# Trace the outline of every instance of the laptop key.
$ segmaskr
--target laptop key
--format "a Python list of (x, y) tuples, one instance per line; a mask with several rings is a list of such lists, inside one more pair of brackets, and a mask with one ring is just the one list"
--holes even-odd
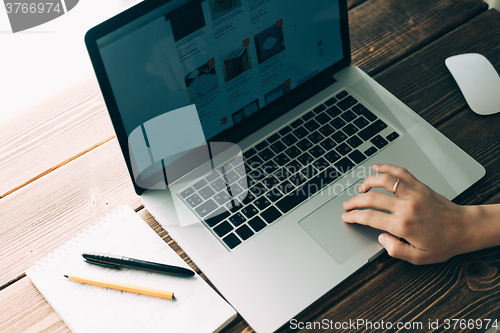
[(378, 149), (380, 149), (384, 147), (388, 144), (388, 141), (387, 141), (379, 135), (376, 136), (370, 140), (371, 143), (375, 145)]
[(225, 207), (221, 207), (214, 212), (204, 219), (208, 226), (213, 227), (217, 225), (220, 222), (229, 216), (230, 214), (226, 209)]
[(255, 146), (256, 149), (260, 151), (261, 150), (268, 146), (269, 144), (268, 142), (264, 140), (264, 141), (261, 142)]
[(271, 143), (273, 143), (279, 139), (280, 137), (281, 136), (277, 133), (274, 134), (269, 137), (268, 137), (267, 141)]
[(291, 183), (288, 181), (286, 181), (279, 185), (281, 190), (285, 195), (289, 193), (295, 189), (295, 186)]
[(244, 223), (246, 219), (240, 214), (242, 213), (236, 213), (236, 214), (230, 217), (229, 220), (235, 227), (237, 227)]
[(240, 244), (241, 244), (241, 240), (233, 233), (230, 234), (222, 239), (227, 246), (231, 249), (233, 249)]
[(276, 155), (268, 148), (266, 148), (258, 154), (262, 159), (263, 161), (267, 161)]
[(324, 139), (324, 136), (317, 131), (314, 132), (308, 136), (308, 138), (311, 142), (315, 144), (320, 142), (320, 141)]
[(362, 115), (352, 122), (360, 129), (361, 129), (367, 126), (369, 123)]
[(336, 146), (336, 143), (331, 139), (329, 138), (327, 138), (321, 142), (320, 145), (327, 151), (331, 150), (332, 149)]
[(331, 134), (335, 132), (335, 130), (329, 125), (327, 124), (325, 125), (319, 129), (319, 131), (322, 135), (326, 136), (330, 136)]
[(299, 140), (303, 138), (309, 134), (309, 132), (306, 128), (302, 127), (300, 127), (294, 131), (293, 132), (293, 133)]
[(304, 122), (303, 120), (299, 118), (299, 119), (296, 120), (290, 124), (291, 127), (295, 129), (296, 128), (303, 124)]
[(360, 103), (352, 107), (352, 109), (357, 115), (363, 116), (370, 121), (373, 121), (377, 119), (377, 116), (376, 116), (363, 105)]
[(335, 97), (333, 97), (323, 103), (326, 105), (327, 106), (331, 106), (337, 102), (337, 98)]
[(317, 114), (318, 114), (325, 110), (326, 108), (326, 106), (322, 104), (320, 104), (320, 105), (313, 109), (313, 112)]
[(377, 148), (376, 148), (373, 146), (371, 147), (366, 150), (365, 150), (364, 154), (368, 156), (370, 156), (374, 154), (377, 150)]
[(324, 113), (320, 113), (322, 114), (317, 115), (315, 119), (319, 124), (324, 124), (328, 123), (331, 119), (331, 118), (328, 114)]
[(353, 169), (356, 166), (352, 163), (351, 159), (350, 161), (347, 157), (345, 157), (342, 159), (334, 164), (338, 171), (342, 173), (346, 173)]
[(234, 213), (236, 212), (243, 207), (243, 205), (239, 200), (239, 198), (235, 198), (234, 203), (229, 209), (232, 213)]
[(351, 124), (347, 124), (342, 130), (347, 136), (351, 136), (357, 132), (358, 132), (358, 130), (355, 126)]
[(261, 158), (256, 155), (253, 156), (246, 160), (246, 165), (247, 165), (253, 168), (257, 168), (259, 166), (263, 163)]
[(303, 154), (296, 159), (304, 166), (308, 165), (309, 164), (314, 160), (308, 153), (305, 153)]
[(273, 173), (279, 168), (278, 165), (271, 160), (264, 164), (261, 169), (263, 174), (265, 175), (269, 175)]
[(226, 193), (225, 192), (221, 192), (214, 196), (213, 199), (214, 200), (221, 206), (225, 204), (231, 200), (230, 196)]
[(314, 167), (316, 167), (319, 171), (320, 172), (326, 169), (330, 166), (330, 162), (329, 164), (324, 158), (321, 158), (313, 162)]
[(284, 213), (288, 212), (297, 206), (304, 201), (309, 197), (321, 190), (321, 189), (340, 177), (340, 174), (334, 168), (330, 167), (317, 175), (313, 178), (294, 191), (290, 193), (281, 200), (276, 202), (276, 206)]
[(302, 165), (296, 160), (292, 160), (290, 163), (285, 166), (285, 168), (290, 174), (294, 174), (298, 172), (302, 167)]
[(263, 210), (267, 208), (267, 207), (271, 205), (271, 202), (264, 196), (262, 197), (261, 197), (256, 200), (255, 200), (254, 204), (259, 210)]
[(246, 207), (244, 207), (241, 211), (247, 218), (251, 218), (257, 214), (258, 212), (258, 210), (251, 204)]
[(388, 141), (392, 141), (396, 139), (396, 138), (400, 136), (399, 135), (397, 132), (393, 132), (386, 137), (386, 138)]
[(269, 189), (273, 188), (273, 187), (279, 183), (279, 182), (274, 176), (270, 176), (263, 180), (263, 184)]
[(309, 150), (309, 153), (316, 158), (317, 158), (325, 153), (325, 151), (320, 145), (316, 145), (318, 146), (315, 146)]
[(219, 206), (211, 199), (210, 199), (195, 209), (196, 213), (202, 217), (204, 217), (216, 209)]
[(296, 186), (298, 186), (302, 184), (307, 180), (301, 173), (297, 173), (291, 177), (289, 181)]
[(346, 141), (352, 148), (356, 148), (362, 144), (364, 142), (357, 136), (353, 136)]
[(273, 222), (279, 218), (282, 214), (274, 207), (271, 207), (266, 210), (262, 212), (261, 212), (260, 216), (269, 224)]
[(228, 183), (231, 184), (235, 182), (240, 179), (240, 177), (235, 171), (231, 170), (226, 174), (226, 178)]
[(289, 133), (292, 129), (290, 126), (285, 126), (285, 127), (281, 129), (278, 133), (283, 136)]
[(343, 91), (339, 93), (336, 95), (334, 96), (339, 100), (340, 100), (349, 95), (344, 89)]
[(311, 119), (315, 116), (315, 113), (312, 111), (311, 111), (307, 113), (300, 118), (305, 122), (306, 122)]
[(243, 156), (247, 159), (249, 158), (256, 153), (256, 150), (253, 148), (251, 148), (248, 150), (244, 153), (243, 152)]
[(242, 226), (235, 231), (242, 240), (246, 240), (251, 237), (255, 233), (246, 225), (244, 225)]
[(248, 222), (248, 226), (249, 224), (255, 232), (259, 232), (261, 230), (266, 227), (266, 223), (258, 216), (256, 216)]
[(278, 153), (282, 152), (286, 147), (281, 141), (277, 141), (270, 145), (270, 148), (273, 152)]
[(346, 110), (358, 103), (358, 102), (355, 98), (351, 96), (348, 96), (336, 104), (339, 108), (345, 111)]
[(334, 118), (341, 114), (343, 112), (336, 106), (331, 106), (326, 112), (330, 117)]
[(186, 200), (191, 207), (193, 208), (197, 206), (203, 202), (202, 198), (201, 198), (196, 194), (193, 195), (187, 199)]
[(311, 132), (312, 132), (319, 128), (321, 126), (313, 119), (304, 124), (304, 127)]
[(275, 177), (280, 181), (282, 181), (290, 177), (291, 175), (290, 171), (285, 167), (283, 167), (274, 174)]
[(343, 127), (346, 124), (344, 120), (340, 117), (337, 117), (330, 122), (330, 123), (335, 129), (339, 129)]
[(255, 198), (252, 193), (251, 194), (248, 190), (247, 193), (243, 195), (242, 195), (238, 198), (241, 203), (245, 205), (247, 205), (252, 202)]
[(298, 142), (296, 146), (300, 148), (302, 151), (306, 151), (310, 148), (311, 148), (313, 144), (308, 140), (306, 139), (304, 139), (299, 142)]
[(266, 198), (271, 201), (274, 202), (275, 202), (280, 199), (281, 199), (283, 195), (282, 194), (276, 186), (275, 188), (274, 188), (265, 194)]
[(332, 151), (328, 153), (324, 156), (330, 163), (333, 163), (341, 158), (341, 156), (337, 153), (334, 151)]
[(384, 122), (379, 119), (380, 120), (378, 120), (359, 132), (358, 136), (365, 141), (369, 139), (384, 129), (388, 127), (387, 126)]
[(215, 194), (215, 192), (211, 187), (207, 186), (206, 187), (199, 191), (198, 194), (205, 200), (206, 200), (211, 197), (211, 196)]
[(352, 111), (349, 110), (345, 112), (340, 116), (347, 122), (350, 122), (356, 118), (357, 117)]
[(204, 178), (209, 182), (212, 182), (213, 181), (219, 177), (219, 173), (217, 172), (213, 172), (211, 173)]
[(346, 139), (347, 139), (347, 136), (341, 131), (339, 131), (335, 133), (330, 137), (338, 143), (340, 144), (341, 143)]
[(198, 190), (204, 187), (207, 183), (207, 181), (203, 179), (201, 180), (192, 186), (196, 190)]
[(285, 153), (292, 159), (296, 157), (302, 153), (302, 151), (295, 146), (294, 146), (290, 148), (286, 150), (285, 149)]
[(214, 190), (218, 192), (226, 188), (226, 184), (224, 180), (222, 178), (218, 178), (218, 179), (210, 184)]
[(222, 237), (230, 232), (234, 228), (226, 221), (224, 221), (213, 229), (216, 234), (220, 237)]
[(289, 134), (282, 139), (283, 143), (287, 146), (291, 146), (298, 141), (292, 134)]
[(188, 197), (189, 196), (194, 193), (194, 189), (190, 187), (185, 190), (181, 192), (180, 193), (181, 197), (184, 198)]
[(279, 154), (281, 155), (275, 156), (277, 157), (273, 160), (279, 165), (282, 166), (286, 164), (290, 161), (290, 158), (283, 153)]
[(349, 156), (349, 157), (354, 163), (358, 164), (365, 160), (366, 158), (359, 150), (355, 150), (347, 156)]
[(343, 143), (336, 148), (335, 149), (339, 154), (343, 156), (352, 151), (351, 147), (344, 143)]

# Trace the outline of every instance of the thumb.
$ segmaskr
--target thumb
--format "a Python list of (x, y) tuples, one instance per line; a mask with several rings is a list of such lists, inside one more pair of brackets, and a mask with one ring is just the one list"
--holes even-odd
[(419, 259), (419, 250), (409, 244), (408, 244), (389, 234), (384, 233), (379, 235), (378, 240), (383, 246), (387, 251), (390, 256), (396, 258), (404, 260), (414, 264), (418, 264), (420, 260)]

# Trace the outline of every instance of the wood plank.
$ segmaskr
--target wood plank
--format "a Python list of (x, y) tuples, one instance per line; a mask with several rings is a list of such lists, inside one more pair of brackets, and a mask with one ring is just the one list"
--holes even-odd
[(491, 27), (500, 26), (500, 16), (497, 10), (489, 10), (467, 23), (387, 69), (373, 78), (430, 123), (437, 126), (467, 107), (465, 100), (451, 74), (445, 66), (445, 59), (451, 56), (464, 53), (480, 53), (485, 55), (496, 68), (500, 70), (500, 37), (497, 31)]
[[(324, 319), (342, 322), (360, 318), (373, 322), (390, 322), (394, 324), (398, 322), (423, 322), (423, 330), (411, 329), (407, 331), (429, 331), (427, 322), (438, 319), (442, 330), (445, 319), (484, 319), (500, 309), (500, 281), (498, 273), (500, 266), (500, 247), (455, 257), (442, 264), (415, 266), (403, 261), (398, 261), (380, 274), (354, 292), (347, 298), (333, 306), (320, 316), (310, 319), (319, 321)], [(318, 332), (322, 330), (311, 330), (310, 332)]]
[(21, 274), (37, 260), (48, 253), (102, 216), (119, 206), (128, 204), (135, 209), (141, 205), (139, 197), (135, 193), (128, 175), (117, 141), (114, 139), (107, 143), (43, 177), (0, 200), (0, 268), (0, 286)]
[[(0, 140), (4, 143), (0, 149), (0, 197), (50, 171), (56, 166), (60, 165), (112, 136), (113, 132), (96, 80), (92, 77), (67, 89), (0, 123)], [(481, 0), (447, 1), (408, 1), (386, 0), (354, 0), (349, 3), (354, 8), (350, 13), (351, 38), (353, 54), (353, 62), (368, 72), (373, 74), (474, 16), (488, 7)]]
[(472, 0), (455, 1), (451, 0), (442, 1), (426, 0), (400, 1), (387, 0), (371, 0), (355, 8), (349, 12), (352, 60), (353, 64), (358, 66), (370, 75), (374, 75), (429, 43), (471, 19), (487, 9), (487, 4), (482, 1)]
[(0, 122), (0, 175), (0, 198), (18, 186), (31, 180), (53, 167), (114, 135), (113, 129), (105, 107), (95, 77), (90, 77), (71, 86), (19, 113), (5, 119)]

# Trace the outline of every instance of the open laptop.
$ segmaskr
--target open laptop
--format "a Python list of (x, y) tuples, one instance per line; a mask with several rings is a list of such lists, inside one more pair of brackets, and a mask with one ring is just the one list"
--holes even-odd
[(257, 332), (274, 331), (381, 252), (382, 247), (377, 241), (378, 229), (342, 223), (342, 202), (356, 194), (356, 188), (371, 172), (371, 164), (390, 163), (404, 167), (439, 193), (451, 199), (485, 175), (484, 168), (362, 71), (351, 64), (346, 0), (321, 0), (309, 2), (286, 0), (173, 0), (169, 1), (144, 1), (90, 30), (86, 36), (86, 44), (134, 186), (147, 209), (180, 245), (228, 301)]

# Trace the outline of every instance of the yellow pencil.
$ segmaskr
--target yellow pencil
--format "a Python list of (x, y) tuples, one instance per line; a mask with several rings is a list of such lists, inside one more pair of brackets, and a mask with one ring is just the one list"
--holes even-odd
[(110, 281), (101, 279), (70, 275), (63, 275), (70, 280), (77, 282), (101, 287), (114, 289), (124, 291), (161, 298), (170, 299), (174, 299), (174, 294), (173, 292), (156, 289), (152, 288), (133, 285), (129, 284)]

